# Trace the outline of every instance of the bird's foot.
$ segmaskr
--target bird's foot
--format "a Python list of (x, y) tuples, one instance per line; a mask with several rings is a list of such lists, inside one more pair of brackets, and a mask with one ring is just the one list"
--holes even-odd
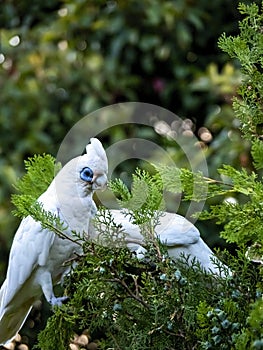
[(50, 303), (53, 306), (58, 306), (60, 307), (61, 305), (66, 303), (69, 299), (69, 297), (65, 296), (56, 298), (55, 296), (51, 298)]

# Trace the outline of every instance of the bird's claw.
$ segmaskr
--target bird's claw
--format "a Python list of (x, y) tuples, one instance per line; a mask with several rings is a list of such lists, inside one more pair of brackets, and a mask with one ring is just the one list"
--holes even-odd
[(59, 298), (53, 297), (51, 298), (50, 303), (53, 306), (58, 306), (60, 307), (61, 305), (66, 303), (69, 299), (69, 297), (65, 296), (61, 297), (57, 297)]

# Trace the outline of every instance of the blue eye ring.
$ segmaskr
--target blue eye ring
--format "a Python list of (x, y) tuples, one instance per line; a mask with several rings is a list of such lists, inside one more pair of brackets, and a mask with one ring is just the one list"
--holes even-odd
[(88, 167), (86, 167), (82, 169), (80, 173), (80, 178), (84, 181), (90, 183), (92, 183), (93, 175), (93, 170)]

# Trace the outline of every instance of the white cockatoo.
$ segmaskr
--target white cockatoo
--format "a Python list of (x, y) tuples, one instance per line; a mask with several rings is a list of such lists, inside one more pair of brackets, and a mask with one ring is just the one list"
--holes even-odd
[[(81, 251), (81, 246), (70, 240), (61, 238), (53, 232), (42, 228), (39, 222), (34, 221), (32, 217), (28, 216), (22, 220), (14, 238), (10, 253), (7, 275), (0, 291), (0, 344), (4, 344), (12, 339), (22, 327), (33, 304), (43, 293), (48, 302), (54, 305), (60, 305), (67, 297), (56, 298), (53, 292), (53, 285), (59, 282), (68, 269), (63, 263)], [(94, 191), (106, 187), (108, 166), (106, 154), (103, 147), (98, 139), (92, 138), (86, 148), (86, 153), (69, 161), (59, 172), (46, 191), (37, 199), (42, 204), (44, 209), (56, 215), (67, 225), (66, 234), (72, 237), (72, 231), (83, 233), (88, 232), (90, 218), (96, 214), (96, 206), (92, 198)]]
[[(199, 230), (189, 221), (184, 217), (175, 213), (163, 212), (159, 219), (159, 223), (155, 228), (155, 235), (167, 248), (168, 253), (171, 258), (177, 259), (182, 257), (182, 254), (189, 258), (188, 262), (191, 264), (194, 260), (199, 263), (202, 268), (207, 272), (216, 274), (225, 277), (225, 272), (231, 274), (230, 270), (220, 262), (218, 260), (215, 256), (212, 251), (202, 239)], [(130, 221), (129, 215), (125, 215), (123, 211), (119, 210), (110, 210), (113, 219), (116, 225), (121, 225), (124, 233), (126, 243), (129, 249), (136, 252), (138, 258), (142, 258), (145, 254), (144, 239), (139, 227)], [(95, 228), (90, 228), (91, 233)], [(218, 268), (219, 265), (224, 268)]]

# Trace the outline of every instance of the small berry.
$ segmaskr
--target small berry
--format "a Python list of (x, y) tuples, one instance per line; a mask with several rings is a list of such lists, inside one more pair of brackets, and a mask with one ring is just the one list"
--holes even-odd
[(227, 329), (231, 324), (231, 322), (227, 319), (226, 319), (222, 321), (221, 324), (224, 329)]
[(171, 331), (173, 329), (173, 325), (172, 322), (168, 322), (167, 325), (167, 329)]
[(215, 345), (218, 345), (221, 341), (222, 339), (220, 335), (217, 335), (212, 338), (214, 341)]
[(236, 322), (232, 324), (232, 330), (239, 330), (240, 326), (241, 325), (237, 322)]
[(183, 277), (182, 277), (179, 282), (181, 286), (182, 285), (186, 285), (187, 283), (187, 279)]
[(214, 311), (217, 315), (218, 314), (221, 312), (222, 312), (222, 310), (218, 308), (215, 308)]
[(260, 290), (256, 290), (256, 299), (258, 299), (262, 297), (262, 291)]
[(206, 350), (212, 349), (212, 344), (210, 342), (206, 341), (207, 342), (203, 343), (203, 348)]
[(176, 270), (174, 273), (174, 275), (177, 281), (179, 281), (181, 277), (181, 273), (180, 270)]
[(216, 334), (220, 332), (220, 328), (219, 328), (215, 326), (211, 329), (212, 334)]
[(115, 305), (114, 303), (113, 310), (114, 311), (121, 311), (122, 309), (122, 305), (118, 303), (116, 303)]
[(262, 350), (263, 348), (263, 339), (257, 339), (259, 340), (255, 340), (253, 343), (252, 347), (255, 349)]
[(226, 319), (226, 315), (224, 311), (222, 311), (218, 313), (218, 318), (222, 321), (224, 321)]
[(237, 299), (242, 295), (240, 291), (238, 290), (234, 290), (232, 293), (232, 297), (233, 299)]
[(161, 279), (159, 280), (167, 280), (167, 278), (166, 274), (162, 273), (164, 274), (161, 274), (159, 278)]
[(213, 316), (214, 316), (214, 315), (213, 311), (209, 310), (206, 315), (209, 319), (210, 318)]

